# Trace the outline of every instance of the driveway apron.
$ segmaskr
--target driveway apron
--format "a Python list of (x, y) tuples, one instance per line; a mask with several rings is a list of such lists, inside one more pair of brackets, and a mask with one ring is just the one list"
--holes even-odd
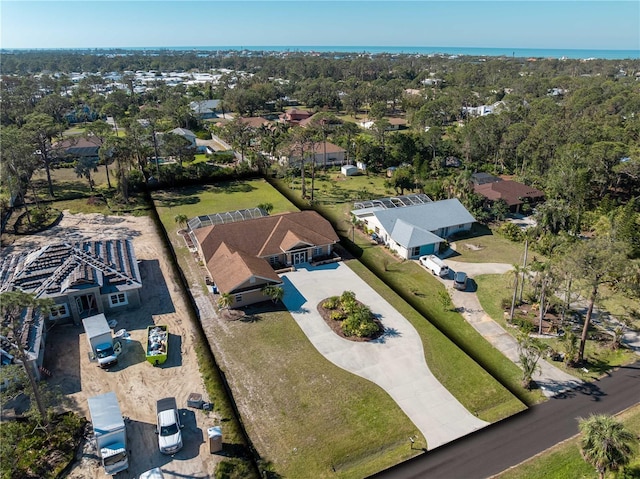
[[(430, 450), (488, 425), (464, 408), (431, 373), (425, 360), (422, 342), (415, 328), (397, 311), (348, 267), (343, 262), (313, 267), (308, 264), (298, 265), (298, 270), (282, 274), (284, 293), (283, 301), (300, 327), (317, 350), (335, 365), (373, 382), (385, 390), (414, 423), (426, 440)], [(385, 334), (376, 340), (368, 342), (355, 342), (342, 338), (332, 331), (317, 310), (317, 304), (331, 296), (339, 296), (346, 290), (354, 292), (358, 300), (368, 306), (381, 321), (385, 329)]]

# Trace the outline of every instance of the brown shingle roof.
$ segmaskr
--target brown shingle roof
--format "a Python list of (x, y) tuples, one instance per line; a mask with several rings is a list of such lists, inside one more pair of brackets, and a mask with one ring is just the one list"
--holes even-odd
[[(273, 273), (273, 271), (264, 258), (280, 254), (301, 244), (314, 245), (324, 245), (337, 243), (338, 237), (330, 223), (315, 211), (304, 211), (269, 216), (231, 223), (215, 225), (197, 229), (194, 233), (199, 245), (205, 262), (213, 280), (222, 292), (228, 292), (222, 284), (228, 285), (233, 283), (234, 287), (249, 279), (251, 275), (267, 278), (273, 278), (273, 276), (267, 276), (265, 266)], [(238, 271), (232, 271), (235, 267), (235, 261), (238, 261)], [(227, 275), (234, 279), (229, 280)]]
[(474, 185), (474, 191), (490, 200), (495, 201), (501, 199), (505, 201), (510, 206), (514, 206), (523, 203), (522, 198), (539, 199), (544, 198), (544, 193), (538, 189), (510, 180), (499, 181), (477, 185)]
[(264, 125), (266, 125), (270, 123), (269, 121), (262, 117), (242, 117), (244, 118), (239, 118), (239, 121), (244, 124), (252, 128), (258, 128)]
[(323, 245), (336, 243), (338, 238), (330, 223), (315, 211), (303, 211), (302, 212), (286, 213), (237, 222), (217, 225), (196, 229), (195, 235), (200, 245), (206, 262), (211, 258), (223, 241), (232, 249), (244, 252), (254, 256), (266, 257), (282, 253), (281, 245), (287, 233), (292, 232), (302, 241), (311, 244)]
[(271, 282), (281, 283), (282, 281), (267, 261), (261, 258), (249, 255), (240, 251), (233, 251), (223, 242), (208, 263), (212, 278), (221, 292), (232, 292), (244, 284), (250, 282), (253, 277), (258, 283)]

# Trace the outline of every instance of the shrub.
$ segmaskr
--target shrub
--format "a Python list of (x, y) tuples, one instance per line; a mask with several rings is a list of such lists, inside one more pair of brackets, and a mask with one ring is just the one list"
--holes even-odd
[(500, 303), (501, 307), (503, 310), (512, 308), (511, 307), (512, 299), (513, 298), (506, 297), (502, 298)]
[(341, 311), (332, 311), (331, 315), (330, 316), (332, 320), (341, 321), (346, 317), (345, 313), (344, 313)]
[(328, 298), (323, 304), (324, 309), (332, 310), (337, 308), (340, 300), (340, 298), (336, 296), (335, 296)]
[(513, 223), (509, 222), (505, 222), (497, 229), (497, 233), (511, 241), (518, 242), (523, 240), (524, 234), (520, 227)]

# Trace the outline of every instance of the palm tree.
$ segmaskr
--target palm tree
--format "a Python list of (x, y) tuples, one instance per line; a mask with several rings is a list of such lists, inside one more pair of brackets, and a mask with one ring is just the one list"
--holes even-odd
[(94, 190), (94, 182), (92, 177), (92, 173), (98, 172), (98, 159), (89, 157), (84, 157), (77, 160), (74, 170), (78, 178), (83, 178), (87, 179), (91, 192), (95, 191)]
[(233, 303), (233, 298), (231, 294), (229, 293), (221, 293), (219, 298), (217, 302), (217, 304), (220, 309), (229, 309), (230, 307)]
[(257, 207), (263, 210), (268, 214), (272, 211), (274, 207), (272, 203), (267, 202), (265, 203), (259, 203)]
[[(4, 336), (14, 338), (17, 343), (21, 340), (17, 339), (23, 337), (23, 328), (26, 326), (22, 319), (25, 310), (32, 310), (34, 315), (39, 314), (48, 314), (53, 304), (52, 299), (38, 299), (33, 294), (25, 293), (21, 291), (11, 291), (0, 294), (0, 316), (3, 326), (1, 331)], [(12, 351), (23, 366), (30, 384), (40, 417), (47, 429), (49, 424), (45, 402), (41, 394), (28, 358), (27, 353), (21, 344), (15, 344)]]
[(282, 287), (273, 285), (266, 285), (262, 290), (263, 294), (271, 299), (275, 303), (282, 300), (284, 296), (284, 290)]
[(175, 222), (182, 228), (180, 229), (184, 229), (188, 221), (188, 216), (184, 214), (179, 214), (174, 217)]
[(522, 270), (520, 266), (514, 263), (511, 270), (506, 274), (512, 275), (514, 283), (513, 284), (513, 292), (511, 305), (510, 310), (509, 318), (509, 322), (513, 322), (519, 284), (520, 275)]
[(540, 370), (538, 362), (545, 348), (543, 344), (528, 335), (528, 334), (524, 333), (517, 338), (518, 345), (519, 363), (523, 370), (522, 379), (522, 386), (529, 390), (531, 389), (532, 379), (536, 372)]
[(580, 447), (581, 453), (586, 462), (595, 467), (600, 479), (604, 479), (605, 475), (608, 471), (616, 471), (622, 466), (628, 464), (638, 440), (634, 434), (625, 428), (623, 424), (617, 421), (614, 417), (606, 415), (592, 415), (587, 419), (579, 418), (579, 429), (582, 434)]

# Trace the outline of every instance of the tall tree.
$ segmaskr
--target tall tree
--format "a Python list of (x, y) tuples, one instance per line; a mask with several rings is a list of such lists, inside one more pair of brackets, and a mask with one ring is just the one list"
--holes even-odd
[(569, 272), (576, 282), (587, 290), (587, 311), (585, 316), (578, 357), (579, 362), (584, 361), (584, 352), (593, 313), (594, 306), (599, 294), (602, 285), (616, 283), (625, 273), (628, 262), (624, 247), (620, 242), (614, 242), (610, 237), (599, 237), (591, 240), (578, 242), (572, 250), (565, 256), (563, 269)]
[(579, 429), (582, 435), (580, 442), (581, 453), (586, 462), (595, 467), (600, 479), (604, 479), (607, 472), (616, 471), (621, 467), (629, 463), (639, 439), (621, 423), (611, 416), (605, 415), (592, 415), (588, 418), (579, 418)]
[(57, 132), (57, 128), (52, 117), (43, 113), (32, 113), (26, 116), (26, 122), (23, 128), (28, 134), (31, 145), (35, 153), (39, 156), (46, 173), (49, 193), (50, 197), (54, 197), (54, 192), (51, 174), (51, 170), (54, 160), (53, 150), (51, 141)]
[(35, 400), (40, 417), (47, 429), (49, 423), (45, 401), (41, 394), (33, 371), (29, 364), (29, 358), (22, 343), (23, 338), (27, 338), (27, 332), (23, 329), (28, 327), (27, 322), (23, 321), (23, 314), (48, 314), (53, 304), (52, 299), (38, 299), (32, 294), (25, 293), (21, 291), (11, 291), (0, 294), (0, 316), (2, 320), (2, 334), (9, 339), (13, 347), (11, 351), (23, 365), (26, 374)]
[(91, 174), (98, 171), (98, 161), (96, 158), (84, 157), (77, 160), (76, 164), (74, 169), (78, 178), (86, 178), (90, 187), (90, 191), (93, 192), (94, 188), (94, 182)]
[(111, 136), (113, 136), (113, 131), (110, 125), (106, 122), (102, 120), (96, 120), (86, 126), (85, 131), (87, 137), (92, 138), (98, 142), (100, 147), (99, 151), (100, 159), (104, 164), (108, 187), (110, 190), (112, 186), (108, 167), (110, 159), (103, 147), (107, 139)]
[(0, 184), (9, 191), (10, 199), (10, 203), (18, 204), (23, 203), (25, 206), (28, 222), (31, 222), (29, 208), (25, 200), (25, 195), (28, 188), (31, 183), (33, 173), (39, 168), (40, 164), (38, 157), (33, 154), (33, 148), (29, 142), (29, 136), (24, 130), (13, 125), (5, 126), (0, 129), (0, 146), (2, 153), (0, 157)]

